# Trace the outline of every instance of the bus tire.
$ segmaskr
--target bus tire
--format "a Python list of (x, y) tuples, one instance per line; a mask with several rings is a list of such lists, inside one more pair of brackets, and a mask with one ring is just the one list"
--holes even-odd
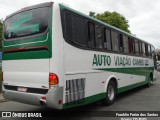
[(150, 76), (148, 80), (147, 87), (150, 87), (153, 81), (153, 75), (151, 73)]
[(107, 87), (106, 94), (106, 98), (101, 101), (103, 105), (107, 105), (107, 106), (111, 105), (115, 102), (116, 98), (117, 90), (116, 83), (115, 85), (114, 81), (111, 80), (108, 85)]
[(146, 86), (149, 87), (151, 86), (151, 80), (148, 80), (148, 82)]

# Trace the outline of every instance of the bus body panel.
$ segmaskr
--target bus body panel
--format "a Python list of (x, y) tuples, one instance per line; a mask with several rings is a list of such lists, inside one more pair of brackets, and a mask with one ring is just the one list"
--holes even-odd
[(48, 81), (49, 69), (49, 59), (39, 59), (37, 60), (17, 60), (3, 61), (3, 68), (5, 81), (4, 82), (5, 85), (21, 86), (25, 87), (42, 88), (48, 89), (49, 87)]

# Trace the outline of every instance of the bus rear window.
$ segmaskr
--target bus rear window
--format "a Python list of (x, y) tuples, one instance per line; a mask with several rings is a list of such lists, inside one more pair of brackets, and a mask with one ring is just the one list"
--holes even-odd
[(38, 8), (29, 10), (22, 12), (21, 12), (6, 19), (4, 26), (4, 38), (7, 39), (15, 38), (19, 37), (32, 35), (35, 34), (42, 33), (47, 30), (49, 22), (49, 14), (50, 12), (49, 7), (44, 7), (42, 8)]

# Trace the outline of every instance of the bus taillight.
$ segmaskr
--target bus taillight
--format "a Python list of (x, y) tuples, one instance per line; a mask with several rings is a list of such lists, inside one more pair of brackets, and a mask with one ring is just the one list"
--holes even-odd
[(57, 85), (59, 82), (58, 76), (56, 74), (52, 73), (50, 73), (49, 76), (49, 84), (50, 86), (55, 85)]

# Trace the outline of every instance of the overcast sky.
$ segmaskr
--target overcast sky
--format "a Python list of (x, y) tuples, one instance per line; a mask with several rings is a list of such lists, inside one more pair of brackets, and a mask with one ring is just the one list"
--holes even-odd
[[(137, 36), (137, 37), (142, 39), (153, 44), (156, 48), (160, 48), (160, 0), (54, 0), (54, 1), (63, 3), (67, 4), (71, 7), (88, 15), (89, 11), (93, 11), (97, 13), (101, 13), (105, 11), (114, 11), (118, 12), (126, 17), (126, 18), (129, 22), (131, 32)], [(38, 3), (42, 3), (47, 1), (49, 0), (0, 0), (0, 19), (2, 18), (4, 19), (6, 15), (7, 15), (20, 9), (24, 7), (33, 5)]]

